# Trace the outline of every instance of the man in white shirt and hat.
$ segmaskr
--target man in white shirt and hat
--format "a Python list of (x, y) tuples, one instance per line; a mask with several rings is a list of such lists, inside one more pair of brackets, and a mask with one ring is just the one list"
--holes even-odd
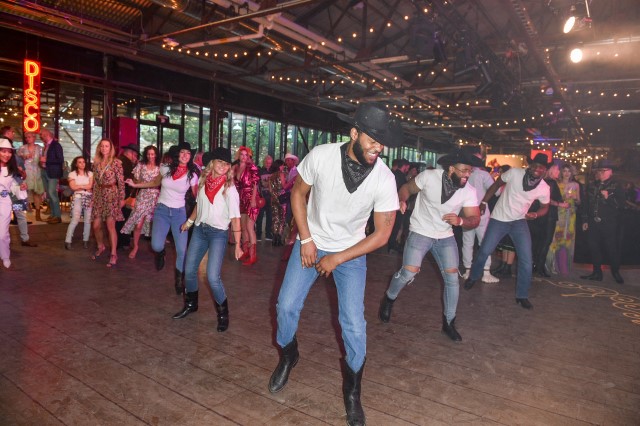
[[(277, 343), (281, 350), (280, 360), (270, 379), (269, 390), (272, 394), (281, 391), (287, 383), (291, 371), (299, 359), (296, 335), (301, 311), (311, 287), (319, 276), (327, 277), (333, 275), (337, 291), (339, 319), (346, 354), (343, 381), (343, 395), (348, 425), (365, 425), (365, 418), (360, 399), (361, 382), (366, 356), (366, 322), (364, 316), (364, 296), (366, 280), (366, 255), (386, 244), (393, 226), (396, 211), (399, 207), (394, 175), (379, 157), (385, 146), (400, 146), (402, 138), (392, 136), (389, 113), (383, 103), (368, 103), (359, 105), (353, 118), (340, 115), (341, 119), (351, 124), (349, 143), (319, 145), (311, 150), (298, 167), (298, 173), (291, 197), (294, 216), (299, 229), (299, 239), (295, 242), (278, 298), (277, 307)], [(366, 237), (365, 226), (373, 209), (375, 231)]]
[(478, 226), (480, 215), (475, 189), (466, 183), (474, 168), (482, 164), (480, 159), (464, 151), (457, 150), (453, 153), (442, 157), (437, 162), (444, 168), (424, 171), (399, 189), (400, 212), (406, 211), (406, 203), (411, 195), (417, 194), (416, 204), (410, 219), (409, 233), (403, 251), (403, 265), (393, 276), (380, 304), (379, 313), (380, 320), (385, 323), (389, 322), (393, 304), (403, 288), (414, 280), (427, 253), (431, 251), (438, 265), (444, 281), (442, 331), (455, 342), (463, 340), (455, 327), (456, 312), (459, 295), (458, 258), (458, 249), (452, 226), (460, 226), (464, 229), (472, 229)]
[[(492, 253), (502, 238), (508, 234), (511, 238), (515, 246), (518, 258), (518, 267), (516, 287), (516, 303), (526, 309), (534, 309), (528, 298), (533, 266), (532, 242), (527, 220), (533, 220), (548, 213), (550, 198), (550, 188), (543, 178), (548, 168), (553, 164), (544, 153), (538, 153), (535, 157), (529, 159), (529, 165), (526, 169), (513, 167), (501, 175), (487, 191), (481, 202), (480, 211), (484, 212), (488, 202), (500, 187), (504, 186), (504, 190), (495, 206), (485, 235), (471, 269), (469, 277), (465, 282), (464, 287), (467, 291), (472, 288), (477, 280), (481, 278), (486, 260)], [(527, 212), (535, 200), (540, 200), (540, 208), (534, 212)]]

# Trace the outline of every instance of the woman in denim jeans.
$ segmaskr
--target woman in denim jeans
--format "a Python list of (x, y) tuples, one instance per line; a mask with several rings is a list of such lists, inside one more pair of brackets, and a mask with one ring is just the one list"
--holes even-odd
[(239, 259), (243, 253), (240, 244), (240, 207), (239, 194), (233, 182), (231, 171), (231, 155), (228, 149), (219, 147), (203, 155), (203, 164), (206, 165), (200, 180), (196, 206), (191, 215), (181, 227), (183, 234), (195, 224), (186, 259), (186, 290), (183, 309), (174, 315), (173, 319), (180, 319), (198, 310), (198, 268), (204, 256), (208, 251), (207, 274), (209, 284), (213, 293), (218, 322), (217, 331), (222, 332), (228, 328), (228, 303), (220, 273), (226, 249), (227, 235), (230, 221), (235, 237), (235, 258)]
[(151, 247), (155, 254), (155, 267), (159, 271), (165, 266), (165, 243), (167, 235), (171, 230), (176, 250), (176, 259), (174, 275), (176, 294), (182, 294), (184, 290), (184, 263), (188, 240), (188, 234), (181, 232), (180, 227), (186, 221), (185, 194), (190, 190), (196, 195), (199, 171), (193, 162), (190, 144), (184, 141), (169, 149), (170, 163), (161, 164), (159, 175), (152, 181), (135, 183), (132, 179), (127, 179), (126, 183), (135, 188), (152, 188), (160, 186), (160, 193), (153, 218)]

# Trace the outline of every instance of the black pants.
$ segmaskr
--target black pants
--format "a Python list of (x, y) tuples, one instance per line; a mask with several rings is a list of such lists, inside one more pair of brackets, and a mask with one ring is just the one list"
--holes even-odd
[(119, 221), (115, 223), (118, 238), (117, 247), (120, 248), (132, 245), (131, 244), (131, 234), (123, 234), (120, 232), (124, 226), (125, 223), (129, 217), (132, 211), (133, 210), (127, 207), (123, 207), (122, 212), (124, 217), (124, 221)]
[(261, 239), (262, 233), (262, 225), (263, 219), (266, 215), (265, 233), (267, 238), (273, 238), (272, 231), (272, 221), (271, 198), (271, 194), (269, 193), (263, 192), (262, 195), (265, 199), (265, 205), (259, 212), (256, 222), (256, 236), (258, 240)]
[(396, 211), (395, 221), (388, 241), (388, 245), (392, 247), (398, 245), (397, 240), (398, 232), (402, 229), (404, 222), (404, 215), (398, 210)]
[(528, 221), (532, 239), (532, 252), (534, 265), (536, 266), (537, 271), (542, 272), (545, 264), (547, 255), (554, 236), (557, 220), (547, 217), (543, 217), (532, 221)]
[(618, 225), (618, 219), (604, 218), (598, 223), (590, 219), (588, 225), (588, 242), (594, 271), (599, 271), (603, 262), (603, 253), (608, 254), (609, 262), (612, 271), (618, 271), (620, 266), (619, 242)]

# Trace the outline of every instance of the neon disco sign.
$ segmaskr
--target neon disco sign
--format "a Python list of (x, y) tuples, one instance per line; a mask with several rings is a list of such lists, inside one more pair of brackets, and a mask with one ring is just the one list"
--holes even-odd
[(24, 86), (23, 96), (24, 100), (23, 117), (23, 127), (25, 132), (39, 132), (41, 123), (40, 108), (40, 97), (41, 67), (39, 62), (26, 59), (24, 61)]

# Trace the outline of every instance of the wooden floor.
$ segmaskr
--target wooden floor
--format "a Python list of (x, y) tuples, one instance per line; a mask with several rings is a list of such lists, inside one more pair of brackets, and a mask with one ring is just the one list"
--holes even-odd
[[(66, 224), (32, 227), (32, 239), (41, 245), (37, 248), (20, 247), (13, 228), (12, 268), (0, 270), (0, 425), (228, 425), (288, 425), (345, 424), (340, 371), (341, 350), (333, 281), (318, 280), (305, 303), (298, 332), (300, 360), (284, 390), (275, 396), (268, 393), (267, 382), (278, 358), (275, 342), (275, 301), (286, 263), (278, 261), (282, 249), (261, 242), (258, 263), (248, 268), (232, 260), (230, 250), (222, 268), (230, 309), (230, 327), (226, 333), (217, 333), (212, 298), (201, 276), (200, 310), (180, 321), (170, 317), (181, 308), (181, 299), (173, 293), (172, 253), (164, 270), (156, 273), (147, 241), (133, 262), (121, 251), (117, 267), (109, 271), (106, 256), (94, 262), (77, 241), (72, 251), (64, 251), (62, 242)], [(441, 281), (429, 257), (415, 283), (405, 289), (395, 304), (391, 324), (381, 324), (377, 318), (378, 303), (401, 257), (381, 251), (370, 255), (365, 305), (368, 324), (368, 357), (364, 374), (362, 399), (369, 425), (503, 424), (508, 425), (571, 425), (575, 424), (640, 425), (640, 270), (623, 269), (627, 283), (620, 287), (608, 275), (597, 287), (574, 276), (564, 280), (534, 280), (531, 295), (534, 311), (522, 310), (514, 301), (514, 280), (478, 285), (470, 291), (461, 290), (457, 324), (464, 341), (456, 344), (441, 334)]]

